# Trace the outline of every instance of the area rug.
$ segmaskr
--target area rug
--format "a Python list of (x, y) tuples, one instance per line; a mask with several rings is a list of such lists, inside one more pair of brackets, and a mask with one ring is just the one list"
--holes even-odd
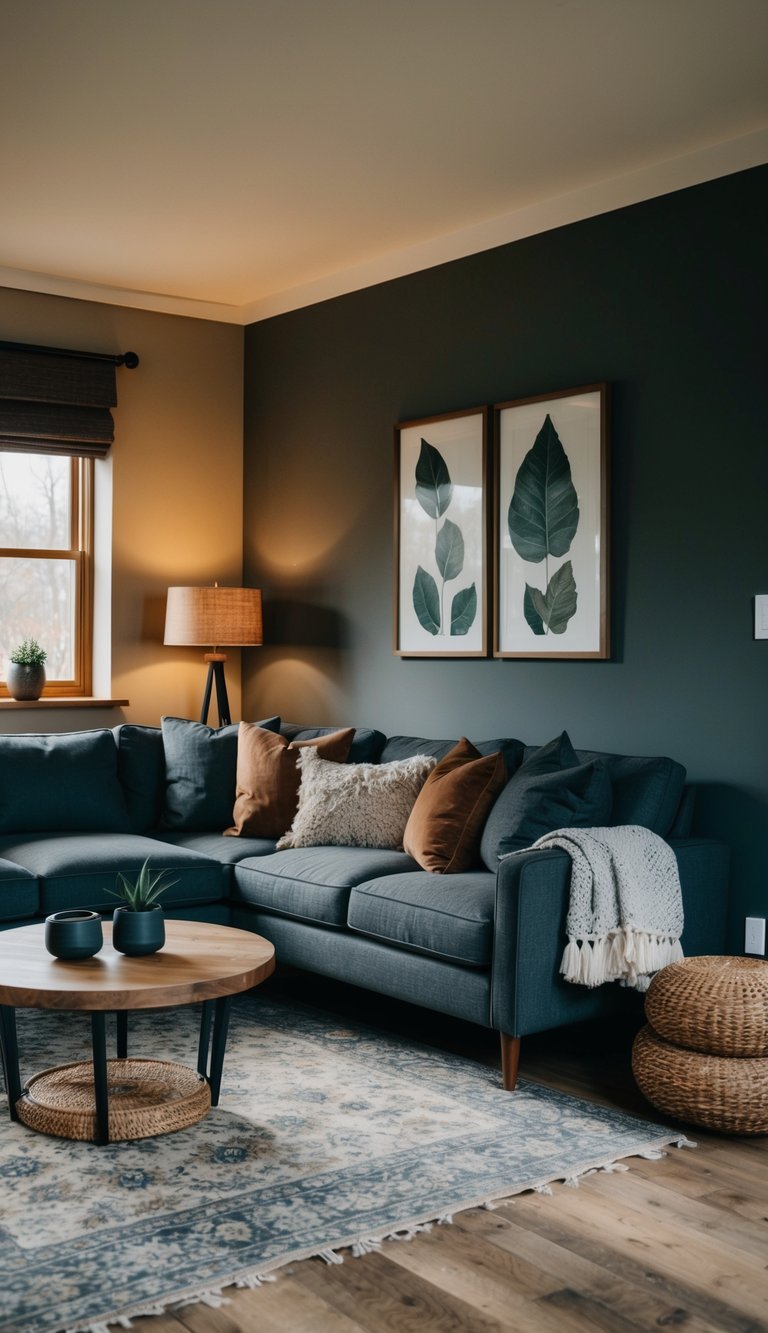
[[(314, 1009), (262, 1000), (257, 992), (234, 1005), (220, 1104), (198, 1125), (168, 1136), (102, 1147), (45, 1137), (9, 1120), (0, 1121), (0, 1329), (5, 1333), (40, 1333), (101, 1328), (143, 1313), (157, 1313), (235, 1283), (254, 1286), (290, 1261), (314, 1255), (337, 1260), (339, 1251), (366, 1252), (391, 1235), (401, 1236), (464, 1209), (570, 1177), (680, 1141), (680, 1132), (589, 1104), (525, 1081), (513, 1095), (500, 1090), (498, 1073), (466, 1059), (383, 1035), (369, 1028), (341, 1026)], [(87, 1056), (90, 1029), (86, 1016), (23, 1011), (18, 1016), (22, 1074)], [(134, 1016), (131, 1021), (131, 1052), (195, 1064), (197, 1012), (185, 1009)]]

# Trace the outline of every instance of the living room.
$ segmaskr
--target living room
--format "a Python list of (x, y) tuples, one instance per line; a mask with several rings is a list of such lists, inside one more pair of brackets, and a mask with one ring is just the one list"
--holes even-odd
[[(537, 169), (524, 149), (538, 116), (509, 124), (510, 149), (495, 171), (522, 184), (470, 199), (484, 145), (455, 143), (397, 191), (371, 150), (350, 159), (350, 210), (369, 185), (368, 235), (344, 234), (341, 162), (311, 164), (294, 195), (254, 194), (275, 204), (265, 254), (281, 224), (304, 244), (291, 269), (252, 262), (239, 286), (228, 275), (211, 229), (238, 197), (217, 198), (218, 166), (167, 138), (157, 162), (131, 124), (136, 98), (175, 124), (205, 36), (220, 56), (217, 77), (251, 78), (248, 59), (233, 63), (239, 25), (259, 49), (258, 73), (267, 99), (270, 52), (293, 52), (285, 127), (269, 102), (253, 150), (260, 167), (296, 146), (312, 117), (300, 95), (307, 67), (357, 41), (358, 65), (338, 105), (350, 119), (378, 65), (372, 54), (388, 29), (373, 5), (295, 5), (285, 26), (273, 6), (232, 6), (186, 26), (181, 6), (106, 8), (101, 33), (87, 30), (96, 8), (77, 0), (70, 32), (55, 5), (44, 7), (49, 33), (14, 5), (15, 67), (3, 95), (19, 141), (4, 148), (5, 178), (28, 203), (3, 233), (0, 332), (6, 341), (140, 356), (137, 369), (118, 369), (114, 445), (97, 472), (93, 702), (76, 709), (45, 699), (34, 710), (0, 702), (0, 732), (64, 732), (198, 717), (204, 677), (202, 651), (162, 643), (167, 588), (216, 582), (263, 589), (264, 646), (229, 653), (226, 669), (233, 716), (435, 737), (515, 736), (534, 747), (567, 730), (575, 747), (626, 755), (671, 755), (696, 787), (695, 831), (730, 848), (727, 951), (743, 953), (745, 917), (768, 918), (768, 780), (765, 766), (764, 643), (755, 637), (755, 597), (768, 593), (764, 361), (766, 166), (765, 7), (748, 2), (626, 7), (602, 4), (486, 5), (487, 32), (463, 4), (450, 4), (445, 22), (469, 47), (445, 42), (431, 58), (427, 38), (439, 7), (429, 2), (401, 11), (403, 80), (389, 67), (391, 88), (408, 89), (436, 58), (491, 99), (484, 122), (502, 114), (500, 52), (528, 42), (564, 77), (570, 62), (543, 43), (546, 29), (562, 23), (582, 62), (573, 87), (606, 81), (606, 100), (590, 112), (615, 133), (594, 157), (578, 158), (579, 122), (567, 93), (546, 100), (562, 152)], [(406, 659), (393, 655), (393, 429), (396, 424), (600, 383), (609, 384), (611, 646), (607, 660)], [(557, 1199), (534, 1197), (495, 1250), (477, 1216), (448, 1246), (430, 1235), (322, 1271), (237, 1293), (234, 1306), (200, 1305), (135, 1321), (135, 1328), (235, 1330), (250, 1327), (647, 1327), (668, 1315), (640, 1302), (633, 1318), (626, 1300), (649, 1287), (635, 1271), (600, 1303), (567, 1243), (555, 1236)], [(758, 1252), (763, 1141), (704, 1136), (707, 1168), (651, 1161), (636, 1168), (652, 1202), (627, 1201), (625, 1176), (599, 1177), (602, 1192), (566, 1194), (573, 1233), (618, 1217), (625, 1207), (670, 1214), (698, 1258), (669, 1298), (696, 1327), (761, 1327), (759, 1315), (717, 1286), (703, 1237), (713, 1228), (727, 1251)], [(633, 1094), (625, 1044), (598, 1057), (582, 1036), (536, 1038), (520, 1074), (619, 1105)], [(301, 976), (282, 983), (298, 1001), (365, 1017), (429, 1042), (432, 1015)], [(532, 1236), (570, 1256), (566, 1286), (583, 1292), (583, 1302), (557, 1303), (487, 1257), (514, 1254), (534, 1266)], [(66, 135), (110, 134), (114, 164), (95, 148), (85, 164), (51, 132), (58, 114)], [(472, 1054), (473, 1037), (445, 1021), (436, 1039)], [(443, 178), (444, 215), (436, 220), (419, 196)], [(123, 222), (95, 206), (117, 178)], [(653, 94), (619, 95), (638, 62)], [(390, 153), (411, 162), (405, 124), (397, 120)], [(24, 68), (35, 48), (44, 78), (30, 96)], [(489, 1275), (495, 1302), (485, 1308), (470, 1274)], [(394, 193), (399, 207), (376, 232), (370, 218)], [(82, 73), (89, 96), (66, 103), (74, 69)], [(463, 209), (450, 210), (451, 182), (465, 171)], [(415, 119), (414, 139), (427, 151), (436, 128)], [(494, 51), (493, 76), (478, 77), (479, 51)], [(199, 115), (214, 115), (216, 96), (198, 88)], [(396, 226), (413, 199), (417, 224)], [(259, 252), (259, 227), (251, 214), (251, 250)], [(99, 79), (81, 70), (86, 46)], [(504, 1292), (512, 1303), (506, 1325), (498, 1310)], [(178, 267), (167, 244), (178, 234)], [(88, 172), (95, 193), (82, 203)], [(490, 1038), (482, 1058), (498, 1060)]]

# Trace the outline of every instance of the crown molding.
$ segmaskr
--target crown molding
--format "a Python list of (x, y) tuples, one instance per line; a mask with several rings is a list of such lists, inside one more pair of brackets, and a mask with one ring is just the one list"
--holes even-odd
[(253, 323), (491, 249), (523, 238), (763, 164), (768, 162), (768, 126), (754, 132), (621, 175), (610, 177), (493, 218), (390, 253), (242, 305), (225, 304), (85, 282), (50, 275), (0, 267), (0, 286), (198, 319), (241, 325)]

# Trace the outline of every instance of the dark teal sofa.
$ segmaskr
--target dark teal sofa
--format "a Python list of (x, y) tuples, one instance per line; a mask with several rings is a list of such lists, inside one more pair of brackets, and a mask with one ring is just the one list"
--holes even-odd
[[(258, 932), (275, 943), (278, 962), (329, 976), (496, 1030), (500, 1033), (505, 1087), (514, 1087), (521, 1038), (537, 1031), (608, 1014), (638, 998), (614, 984), (590, 990), (564, 982), (558, 971), (564, 943), (571, 861), (563, 851), (526, 852), (500, 862), (495, 873), (483, 867), (452, 876), (427, 873), (406, 852), (347, 847), (292, 848), (278, 852), (270, 840), (224, 836), (234, 801), (238, 727), (216, 730), (177, 719), (164, 719), (162, 729), (126, 724), (114, 730), (0, 737), (0, 929), (31, 923), (63, 908), (86, 907), (110, 914), (117, 872), (135, 873), (148, 857), (154, 869), (167, 869), (174, 881), (163, 899), (167, 915), (230, 924)], [(724, 952), (728, 854), (723, 843), (691, 835), (694, 790), (685, 785), (685, 770), (673, 760), (576, 752), (581, 763), (600, 756), (612, 779), (614, 823), (642, 823), (669, 841), (678, 860), (685, 910), (684, 950), (687, 955)], [(348, 762), (385, 762), (427, 752), (440, 759), (454, 743), (357, 729)], [(479, 744), (482, 752), (502, 748), (510, 776), (533, 748), (505, 737)], [(272, 718), (260, 723), (293, 739), (306, 739), (332, 728), (304, 728)]]

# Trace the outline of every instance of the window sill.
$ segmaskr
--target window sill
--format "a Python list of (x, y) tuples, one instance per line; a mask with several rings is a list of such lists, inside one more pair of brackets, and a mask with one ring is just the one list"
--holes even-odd
[(19, 701), (8, 698), (0, 698), (0, 710), (13, 709), (46, 710), (60, 708), (107, 708), (129, 706), (129, 699), (110, 699), (91, 697), (75, 697), (63, 696), (61, 697), (48, 697), (33, 701)]

